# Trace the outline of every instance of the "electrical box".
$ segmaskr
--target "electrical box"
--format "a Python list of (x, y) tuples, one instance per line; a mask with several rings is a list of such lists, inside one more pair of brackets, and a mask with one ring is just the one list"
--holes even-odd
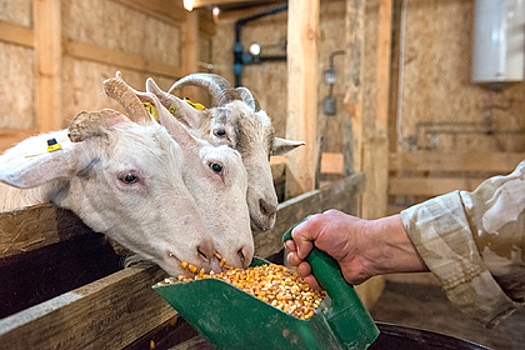
[(476, 83), (502, 83), (523, 81), (525, 77), (524, 73), (525, 63), (525, 0), (475, 0), (474, 39), (472, 81)]

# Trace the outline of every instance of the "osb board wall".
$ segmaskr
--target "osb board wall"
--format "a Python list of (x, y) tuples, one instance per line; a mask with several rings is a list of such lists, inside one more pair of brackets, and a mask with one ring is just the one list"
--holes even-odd
[(180, 28), (159, 20), (118, 3), (106, 0), (72, 0), (62, 2), (63, 37), (64, 37), (99, 46), (141, 56), (143, 58), (175, 66), (181, 66), (180, 43)]
[(35, 81), (33, 72), (34, 62), (34, 55), (32, 49), (0, 42), (0, 83), (0, 96), (2, 100), (2, 113), (0, 113), (0, 128), (10, 128), (29, 129), (35, 127), (34, 96)]
[[(329, 66), (329, 57), (332, 52), (344, 49), (345, 31), (345, 1), (339, 0), (321, 0), (318, 46), (318, 110), (320, 131), (325, 128), (322, 147), (322, 152), (342, 152), (342, 119), (345, 115), (343, 111), (344, 79), (344, 59), (340, 56), (335, 56), (334, 63), (337, 75), (334, 93), (337, 99), (337, 115), (327, 117), (323, 112), (323, 103), (329, 92), (329, 88), (325, 81), (324, 72)], [(278, 136), (285, 136), (287, 87), (287, 67), (285, 62), (268, 62), (260, 65), (245, 66), (242, 78), (242, 84), (252, 90), (262, 106), (271, 117)], [(285, 53), (285, 45), (287, 33), (287, 11), (255, 21), (243, 27), (241, 40), (246, 51), (251, 43), (258, 43), (262, 49), (262, 54), (279, 55)], [(222, 20), (217, 27), (217, 33), (213, 41), (214, 73), (223, 75), (233, 83), (234, 79), (232, 68), (233, 61), (234, 27), (235, 20)], [(366, 14), (367, 36), (375, 36), (366, 40), (366, 55), (375, 55), (375, 49), (376, 41), (378, 0), (366, 1)], [(373, 82), (375, 78), (375, 57), (370, 59), (366, 58), (365, 86), (367, 90), (374, 89)], [(373, 106), (374, 100), (370, 100), (366, 113), (375, 113)]]
[(114, 101), (106, 96), (103, 89), (103, 80), (114, 77), (117, 70), (121, 71), (123, 79), (135, 89), (141, 91), (145, 91), (145, 82), (148, 77), (152, 77), (159, 85), (163, 89), (167, 90), (173, 83), (173, 79), (155, 75), (129, 70), (121, 69), (117, 67), (101, 64), (94, 62), (79, 60), (68, 57), (63, 57), (63, 68), (62, 81), (63, 97), (62, 102), (63, 108), (62, 113), (64, 117), (64, 127), (66, 127), (71, 119), (82, 110), (97, 110), (105, 108), (109, 108), (117, 110), (124, 113), (123, 108)]
[(28, 27), (32, 26), (32, 0), (0, 0), (0, 20), (11, 22), (24, 26)]
[[(3, 111), (0, 115), (0, 128), (18, 128), (25, 129), (32, 128), (35, 122), (33, 105), (29, 102), (34, 100), (34, 78), (33, 74), (34, 58), (32, 49), (11, 45), (6, 43), (0, 42), (0, 81), (0, 95), (2, 98)], [(0, 20), (17, 24), (23, 26), (28, 27), (32, 27), (32, 0), (0, 0)]]
[[(159, 62), (179, 67), (182, 63), (181, 58), (181, 27), (151, 17), (136, 10), (115, 2), (107, 0), (73, 0), (62, 2), (62, 14), (63, 37), (69, 39), (131, 54), (137, 55), (145, 59)], [(137, 90), (145, 91), (145, 80), (149, 77), (153, 77), (160, 87), (167, 90), (175, 82), (173, 78), (152, 74), (123, 69), (117, 66), (112, 66), (65, 56), (62, 63), (63, 114), (64, 126), (79, 112), (83, 110), (95, 110), (105, 108), (111, 108), (123, 112), (122, 108), (114, 101), (106, 97), (103, 91), (103, 80), (114, 76), (117, 70), (121, 70), (123, 79)]]
[[(492, 134), (486, 135), (463, 134), (459, 135), (439, 135), (432, 140), (419, 134), (418, 146), (427, 147), (434, 146), (434, 151), (525, 151), (525, 136), (515, 134), (498, 134), (503, 130), (514, 132), (522, 132), (525, 126), (523, 111), (525, 107), (525, 84), (518, 84), (510, 87), (502, 92), (492, 92), (471, 83), (474, 0), (412, 0), (408, 2), (407, 13), (404, 65), (405, 69), (402, 117), (402, 128), (405, 139), (416, 135), (416, 126), (418, 122), (443, 122), (450, 123), (447, 128), (466, 132), (472, 131), (473, 127), (468, 128), (456, 124), (460, 122), (469, 122), (482, 123), (487, 116), (492, 116)], [(396, 1), (396, 8), (398, 12), (402, 1)], [(405, 152), (405, 148), (397, 146), (398, 151)]]
[[(110, 0), (73, 0), (61, 2), (62, 37), (80, 42), (139, 56), (145, 59), (177, 67), (181, 67), (181, 25), (165, 22)], [(36, 127), (34, 104), (35, 97), (34, 50), (31, 48), (0, 42), (0, 94), (4, 108), (0, 116), (0, 128), (23, 129), (31, 129)], [(102, 86), (103, 80), (113, 76), (122, 67), (106, 65), (63, 55), (61, 64), (62, 76), (62, 113), (63, 127), (67, 126), (69, 120), (82, 110), (94, 110), (104, 108), (113, 108), (123, 111), (117, 104), (105, 96)], [(33, 29), (33, 0), (0, 0), (0, 20), (27, 27)], [(127, 70), (123, 70), (123, 76), (135, 89), (144, 90), (145, 79), (152, 76), (162, 88), (167, 89), (173, 84), (174, 78)]]

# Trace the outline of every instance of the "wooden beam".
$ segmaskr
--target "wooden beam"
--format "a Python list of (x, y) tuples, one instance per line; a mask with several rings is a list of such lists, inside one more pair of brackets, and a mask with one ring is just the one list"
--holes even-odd
[(333, 183), (329, 186), (324, 187), (301, 195), (279, 204), (278, 208), (276, 224), (272, 230), (262, 233), (258, 233), (254, 235), (255, 247), (255, 255), (262, 257), (266, 257), (279, 252), (283, 247), (282, 236), (288, 229), (308, 215), (322, 212), (329, 209), (338, 209), (350, 213), (355, 214), (355, 209), (354, 205), (356, 196), (361, 192), (364, 179), (364, 174), (354, 174), (354, 175)]
[(145, 59), (138, 55), (130, 54), (119, 51), (81, 42), (75, 41), (68, 39), (64, 39), (62, 43), (64, 54), (79, 59), (93, 61), (114, 66), (118, 68), (125, 68), (141, 72), (153, 73), (166, 76), (172, 78), (179, 78), (182, 73), (182, 69), (178, 67)]
[(363, 95), (361, 87), (363, 79), (363, 69), (364, 65), (363, 61), (364, 49), (364, 23), (365, 5), (363, 0), (346, 0), (346, 12), (345, 23), (346, 43), (345, 48), (346, 54), (344, 57), (345, 65), (345, 85), (344, 108), (346, 115), (343, 121), (343, 143), (344, 165), (344, 172), (347, 176), (362, 169), (361, 151), (362, 135), (362, 115)]
[(33, 48), (34, 44), (34, 37), (33, 32), (30, 28), (9, 22), (0, 19), (0, 41), (11, 44), (19, 45), (24, 47)]
[(0, 153), (20, 142), (25, 139), (31, 136), (38, 134), (38, 130), (34, 129), (16, 129), (4, 128), (0, 130)]
[(389, 92), (390, 80), (390, 65), (392, 16), (393, 0), (380, 0), (377, 50), (376, 79), (375, 83), (376, 89), (376, 105), (375, 116), (372, 112), (366, 115), (373, 120), (363, 122), (362, 171), (366, 174), (367, 179), (362, 201), (362, 217), (368, 219), (376, 219), (386, 215), (388, 198), (388, 178), (389, 174), (388, 163), (389, 152), (388, 133)]
[(376, 86), (376, 130), (379, 136), (388, 136), (389, 95), (390, 89), (390, 70), (391, 54), (392, 32), (392, 18), (393, 4), (392, 0), (380, 0), (377, 48)]
[(317, 104), (317, 60), (317, 41), (319, 34), (319, 0), (289, 0), (288, 11), (294, 15), (288, 17), (288, 39), (287, 52), (288, 74), (288, 87), (286, 129), (286, 139), (305, 141), (306, 145), (295, 150), (287, 155), (287, 164), (285, 198), (290, 198), (315, 189), (315, 178), (318, 156), (317, 113), (318, 109)]
[(35, 0), (33, 4), (34, 16), (34, 38), (35, 60), (35, 109), (37, 125), (40, 132), (45, 132), (61, 129), (63, 121), (61, 115), (61, 111), (62, 107), (61, 102), (61, 81), (62, 77), (61, 72), (61, 59), (62, 55), (61, 48), (61, 0)]
[(186, 19), (187, 12), (182, 5), (182, 0), (111, 0), (120, 3), (141, 13), (144, 13), (173, 25), (179, 25), (185, 21)]
[(143, 335), (175, 316), (176, 312), (158, 295), (150, 287), (167, 276), (157, 266), (146, 268), (128, 268), (92, 283), (0, 320), (0, 342), (4, 348), (21, 349), (38, 344), (39, 350), (56, 349), (121, 349)]
[(457, 190), (473, 191), (478, 186), (486, 179), (474, 178), (431, 178), (413, 177), (401, 178), (398, 177), (389, 179), (389, 195), (405, 195), (426, 196), (431, 197), (440, 195)]
[[(193, 7), (195, 8), (211, 6), (229, 5), (240, 4), (261, 3), (261, 0), (192, 0)], [(266, 0), (265, 3), (270, 4), (281, 1), (282, 0)]]
[[(186, 75), (198, 72), (199, 48), (198, 41), (199, 43), (199, 17), (197, 11), (193, 11), (187, 14), (187, 18), (185, 24), (183, 25), (182, 46), (181, 51), (182, 55), (183, 75)], [(191, 100), (197, 102), (203, 102), (204, 90), (193, 86), (182, 88), (182, 95), (189, 98)]]
[(409, 153), (391, 153), (389, 159), (389, 164), (390, 170), (407, 171), (462, 171), (507, 173), (512, 172), (519, 163), (525, 159), (525, 153), (521, 152), (486, 152), (444, 153), (420, 151)]

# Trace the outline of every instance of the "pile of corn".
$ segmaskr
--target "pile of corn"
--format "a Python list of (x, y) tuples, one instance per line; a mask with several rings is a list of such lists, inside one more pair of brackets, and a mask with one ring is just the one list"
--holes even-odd
[(196, 273), (196, 269), (190, 269), (189, 265), (183, 263), (183, 267), (197, 274), (194, 278), (190, 278), (183, 276), (179, 276), (178, 279), (166, 279), (164, 283), (169, 284), (211, 278), (223, 280), (244, 291), (266, 302), (283, 311), (303, 320), (307, 319), (313, 315), (316, 309), (320, 304), (326, 293), (311, 289), (307, 283), (293, 271), (283, 266), (274, 264), (251, 267), (247, 269), (230, 269), (219, 274), (214, 274), (213, 271), (208, 275), (202, 270)]

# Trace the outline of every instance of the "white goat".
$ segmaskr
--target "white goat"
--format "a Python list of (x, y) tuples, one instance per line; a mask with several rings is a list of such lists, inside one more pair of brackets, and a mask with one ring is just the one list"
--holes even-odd
[(250, 217), (246, 201), (247, 181), (247, 175), (240, 154), (227, 146), (214, 147), (205, 141), (194, 138), (184, 126), (174, 118), (154, 94), (135, 91), (120, 78), (117, 72), (117, 77), (109, 80), (106, 84), (115, 85), (112, 89), (115, 93), (109, 95), (122, 104), (129, 113), (144, 119), (152, 119), (143, 107), (144, 102), (150, 103), (154, 108), (160, 123), (165, 126), (169, 133), (180, 146), (184, 155), (184, 166), (181, 170), (184, 182), (194, 198), (203, 218), (211, 233), (216, 248), (229, 264), (236, 267), (247, 267), (251, 262), (254, 252), (254, 243), (250, 228)]
[[(188, 127), (194, 136), (206, 140), (215, 145), (226, 145), (239, 151), (248, 174), (248, 183), (247, 200), (251, 219), (252, 229), (259, 231), (265, 231), (270, 229), (274, 226), (278, 201), (273, 184), (271, 169), (268, 161), (270, 156), (283, 154), (305, 143), (304, 142), (286, 140), (275, 136), (271, 120), (265, 111), (260, 110), (256, 101), (248, 89), (244, 88), (235, 89), (227, 80), (217, 75), (200, 73), (187, 76), (175, 83), (168, 93), (161, 90), (150, 77), (146, 83), (146, 90), (156, 95), (162, 104), (171, 111), (174, 116)], [(198, 110), (170, 93), (187, 85), (193, 85), (207, 89), (218, 106), (210, 109)]]
[[(173, 275), (184, 274), (180, 261), (187, 261), (209, 271), (214, 251), (213, 241), (192, 197), (183, 182), (181, 168), (184, 158), (183, 153), (164, 128), (156, 124), (139, 125), (118, 112), (106, 109), (101, 111), (80, 113), (73, 120), (68, 130), (39, 135), (25, 140), (5, 152), (0, 158), (0, 182), (8, 185), (0, 184), (0, 210), (49, 202), (73, 211), (94, 231), (101, 232), (143, 257), (161, 266), (164, 270)], [(54, 137), (63, 147), (52, 152), (46, 152), (47, 141)]]

